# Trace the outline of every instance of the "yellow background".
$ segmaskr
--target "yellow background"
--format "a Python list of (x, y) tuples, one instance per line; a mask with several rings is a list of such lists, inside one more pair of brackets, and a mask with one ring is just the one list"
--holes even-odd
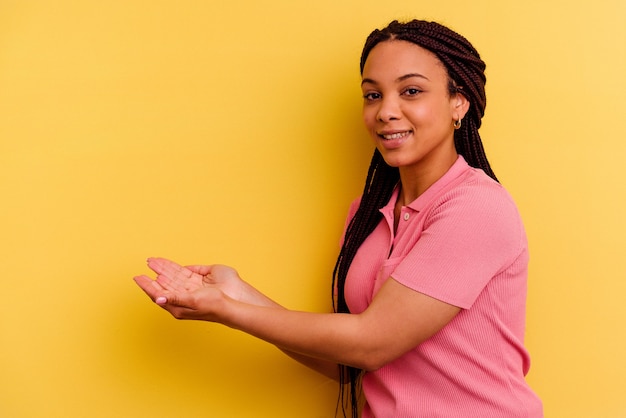
[(372, 147), (361, 128), (358, 59), (366, 34), (394, 18), (427, 18), (445, 23), (471, 39), (488, 64), (488, 107), (481, 133), (496, 173), (518, 202), (528, 230), (532, 254), (529, 288), (527, 344), (534, 362), (527, 380), (544, 400), (546, 417), (626, 418), (626, 269), (625, 265), (626, 93), (626, 3), (622, 0), (576, 1), (476, 1), (418, 2), (411, 0), (223, 1), (0, 1), (0, 238), (0, 417), (330, 417), (335, 405), (336, 384), (305, 369), (265, 343), (213, 324), (176, 321), (151, 304), (130, 279), (147, 271), (144, 260), (149, 256), (166, 256), (184, 263), (225, 263), (234, 265), (246, 279), (291, 309), (328, 311), (330, 276), (348, 203), (360, 192)]

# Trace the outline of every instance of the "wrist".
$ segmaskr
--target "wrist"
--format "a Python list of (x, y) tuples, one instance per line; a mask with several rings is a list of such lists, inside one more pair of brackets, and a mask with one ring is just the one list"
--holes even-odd
[(252, 305), (267, 307), (283, 307), (277, 303), (246, 282), (243, 282), (242, 294), (241, 301)]

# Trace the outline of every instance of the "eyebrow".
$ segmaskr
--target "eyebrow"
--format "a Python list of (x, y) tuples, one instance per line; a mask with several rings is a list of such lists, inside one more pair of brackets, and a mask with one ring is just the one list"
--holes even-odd
[[(407, 79), (415, 77), (420, 78), (427, 80), (429, 80), (427, 77), (421, 74), (417, 73), (411, 73), (398, 77), (395, 82), (401, 82)], [(362, 80), (361, 85), (367, 83), (374, 84), (378, 84), (372, 79), (370, 79), (366, 78)]]

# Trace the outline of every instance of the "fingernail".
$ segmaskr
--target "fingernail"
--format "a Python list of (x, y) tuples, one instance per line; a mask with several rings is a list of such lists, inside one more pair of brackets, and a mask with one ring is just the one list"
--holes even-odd
[(155, 301), (156, 303), (161, 305), (167, 303), (167, 298), (162, 296), (160, 297), (158, 297)]

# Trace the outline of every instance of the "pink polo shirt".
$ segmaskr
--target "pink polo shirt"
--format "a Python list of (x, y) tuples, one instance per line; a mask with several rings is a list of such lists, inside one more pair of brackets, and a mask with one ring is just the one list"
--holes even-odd
[[(525, 231), (515, 204), (504, 188), (481, 171), (470, 167), (460, 156), (446, 174), (408, 206), (402, 208), (397, 233), (393, 233), (393, 211), (398, 189), (381, 212), (385, 217), (360, 248), (350, 268), (346, 282), (346, 299), (351, 312), (360, 313), (367, 308), (384, 281), (391, 277), (409, 288), (461, 308), (461, 312), (438, 333), (406, 354), (377, 370), (364, 374), (363, 385), (366, 401), (362, 417), (437, 417), (460, 418), (543, 417), (542, 404), (524, 380), (530, 364), (528, 354), (523, 345), (525, 317), (528, 253)], [(358, 203), (351, 207), (350, 218), (355, 213)]]

